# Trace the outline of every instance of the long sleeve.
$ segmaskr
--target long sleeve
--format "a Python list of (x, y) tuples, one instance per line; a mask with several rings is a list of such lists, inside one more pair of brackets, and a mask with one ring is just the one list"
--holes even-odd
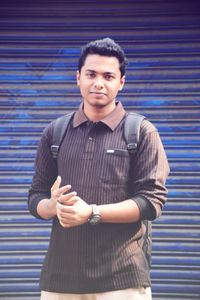
[(42, 219), (37, 213), (37, 206), (40, 200), (50, 197), (50, 191), (51, 187), (57, 176), (57, 168), (55, 160), (52, 157), (50, 150), (51, 139), (52, 133), (52, 127), (50, 124), (44, 131), (41, 138), (37, 151), (35, 162), (35, 175), (34, 173), (32, 184), (29, 190), (28, 201), (28, 206), (31, 214), (37, 218)]
[(166, 202), (166, 198), (167, 190), (165, 186), (166, 179), (169, 173), (169, 167), (164, 148), (162, 143), (158, 132), (154, 126), (149, 122), (146, 119), (142, 124), (140, 135), (140, 141), (137, 154), (136, 154), (134, 166), (135, 171), (134, 174), (134, 195), (133, 199), (139, 206), (141, 215), (141, 219), (147, 219), (152, 220), (160, 216), (163, 206)]

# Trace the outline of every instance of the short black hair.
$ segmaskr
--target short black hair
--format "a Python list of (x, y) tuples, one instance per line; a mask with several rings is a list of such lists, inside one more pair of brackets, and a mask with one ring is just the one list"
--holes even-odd
[(125, 73), (127, 64), (128, 64), (128, 61), (123, 50), (122, 49), (115, 41), (108, 37), (103, 39), (92, 41), (85, 45), (82, 49), (82, 51), (79, 58), (78, 65), (79, 72), (81, 72), (81, 68), (82, 68), (85, 62), (86, 58), (89, 54), (97, 54), (103, 56), (115, 57), (118, 59), (120, 67), (121, 77), (123, 77)]

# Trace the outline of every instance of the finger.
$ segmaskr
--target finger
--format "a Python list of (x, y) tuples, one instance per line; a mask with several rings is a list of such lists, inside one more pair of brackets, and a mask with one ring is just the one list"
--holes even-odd
[(61, 222), (63, 227), (63, 224), (68, 224), (73, 221), (74, 217), (73, 219), (72, 212), (68, 211), (66, 211), (66, 209), (67, 207), (59, 203), (57, 203), (57, 216), (59, 220), (60, 224)]
[(71, 227), (76, 225), (76, 222), (73, 220), (75, 219), (73, 219), (69, 217), (70, 218), (60, 217), (59, 219), (59, 223), (64, 227)]
[(51, 194), (53, 198), (54, 198), (59, 202), (60, 202), (62, 194), (70, 190), (71, 189), (71, 185), (67, 185), (62, 187), (59, 189), (55, 189), (57, 190), (51, 191)]
[(61, 221), (59, 221), (60, 225), (64, 228), (68, 228), (72, 227), (72, 225), (68, 223), (64, 223)]
[(61, 212), (60, 213), (59, 209), (57, 209), (57, 215), (59, 222), (61, 225), (61, 226), (66, 227), (67, 227), (68, 222), (66, 218), (64, 217), (63, 216)]
[(57, 212), (57, 216), (59, 220), (59, 222), (60, 222), (67, 219), (66, 217), (67, 217), (65, 212), (63, 212), (63, 207), (65, 206), (61, 205), (63, 204), (57, 203), (56, 208)]
[(59, 222), (62, 227), (67, 228), (79, 225), (76, 214), (73, 209), (72, 206), (65, 206), (61, 204), (57, 203), (57, 215)]
[(59, 189), (61, 182), (61, 178), (59, 175), (51, 188), (52, 191), (54, 191), (58, 189)]
[(77, 191), (76, 193), (75, 191), (61, 196), (59, 198), (59, 202), (63, 204), (67, 204), (67, 202), (71, 200), (71, 199), (77, 195)]
[(63, 195), (63, 193), (69, 190), (70, 188), (71, 190), (71, 185), (66, 185), (68, 186), (63, 187), (63, 189), (59, 189), (56, 193), (55, 198), (56, 196), (57, 202), (58, 202), (62, 204), (69, 199), (71, 198), (69, 197), (72, 197), (76, 195), (76, 192), (74, 192), (67, 194)]
[(62, 203), (57, 202), (57, 211), (59, 215), (59, 216), (67, 218), (65, 217), (67, 217), (71, 215), (74, 215), (74, 208), (71, 206), (62, 204)]
[(64, 186), (59, 189), (58, 189), (57, 193), (59, 197), (60, 196), (71, 189), (71, 185), (66, 185)]
[(63, 201), (63, 205), (69, 206), (73, 206), (76, 202), (77, 203), (79, 198), (75, 195), (76, 196), (74, 196), (69, 199), (65, 201)]

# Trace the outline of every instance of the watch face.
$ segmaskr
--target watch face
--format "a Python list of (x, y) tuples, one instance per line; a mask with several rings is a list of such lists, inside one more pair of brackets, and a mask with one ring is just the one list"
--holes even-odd
[(91, 219), (90, 218), (89, 223), (92, 225), (96, 225), (100, 223), (101, 222), (101, 218), (100, 215), (93, 215)]

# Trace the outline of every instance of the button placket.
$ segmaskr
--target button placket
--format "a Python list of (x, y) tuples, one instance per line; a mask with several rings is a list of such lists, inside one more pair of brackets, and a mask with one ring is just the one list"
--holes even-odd
[(88, 125), (90, 128), (88, 135), (88, 139), (87, 139), (85, 151), (84, 156), (84, 158), (90, 158), (90, 160), (93, 156), (93, 155), (95, 148), (95, 130), (96, 124), (89, 122)]
[(86, 152), (89, 153), (93, 153), (94, 151), (95, 136), (94, 132), (94, 128), (92, 128), (89, 133), (88, 141), (86, 147)]

